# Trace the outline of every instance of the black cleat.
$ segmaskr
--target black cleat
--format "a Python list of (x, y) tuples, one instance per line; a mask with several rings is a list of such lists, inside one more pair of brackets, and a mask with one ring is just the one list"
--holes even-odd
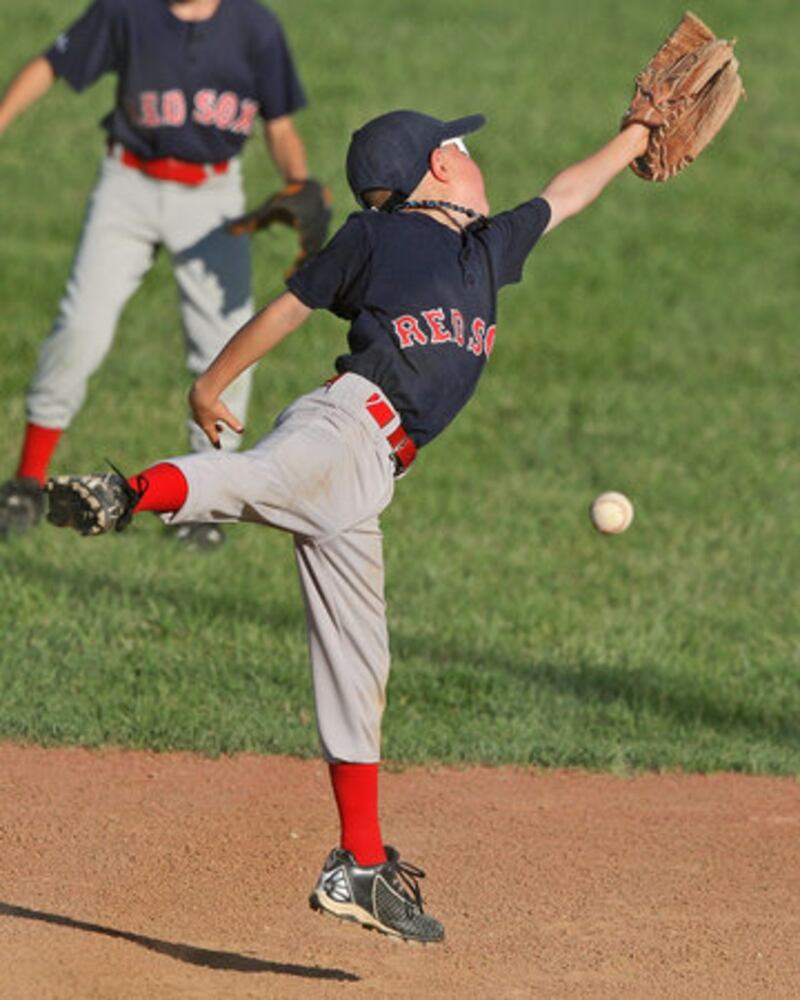
[(225, 543), (225, 535), (223, 529), (219, 524), (200, 522), (192, 522), (171, 527), (170, 530), (176, 540), (187, 548), (205, 551), (212, 551), (220, 548)]
[(309, 898), (312, 909), (330, 914), (405, 940), (427, 943), (441, 942), (444, 938), (444, 929), (441, 923), (423, 911), (423, 900), (416, 880), (425, 876), (424, 871), (400, 860), (398, 851), (386, 844), (387, 862), (372, 866), (359, 866), (350, 852), (337, 848), (333, 849), (326, 860), (318, 881)]
[(13, 535), (21, 535), (36, 526), (44, 513), (45, 505), (45, 497), (44, 490), (36, 479), (26, 477), (10, 479), (0, 487), (0, 539)]
[(49, 498), (48, 521), (58, 527), (69, 527), (86, 536), (124, 530), (131, 521), (134, 508), (141, 495), (129, 485), (123, 476), (117, 472), (78, 476), (61, 476), (48, 480), (44, 488)]

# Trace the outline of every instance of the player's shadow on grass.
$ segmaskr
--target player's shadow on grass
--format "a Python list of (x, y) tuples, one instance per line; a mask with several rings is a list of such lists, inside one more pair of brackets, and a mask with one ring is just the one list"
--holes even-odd
[(265, 960), (239, 953), (206, 949), (186, 944), (157, 939), (60, 915), (0, 902), (0, 916), (31, 920), (128, 941), (148, 950), (188, 964), (216, 970), (250, 973), (268, 973), (312, 980), (324, 980), (342, 982), (359, 982), (361, 977), (340, 969), (301, 965)]
[[(480, 678), (503, 672), (525, 690), (515, 698), (521, 706), (529, 704), (537, 689), (552, 691), (561, 696), (573, 696), (576, 701), (592, 705), (595, 714), (602, 714), (604, 707), (624, 706), (633, 716), (648, 714), (682, 725), (705, 728), (717, 733), (765, 740), (773, 745), (795, 749), (800, 741), (800, 725), (791, 704), (782, 710), (764, 708), (753, 702), (751, 691), (745, 686), (739, 691), (730, 689), (724, 682), (714, 685), (705, 680), (671, 676), (654, 662), (643, 662), (634, 666), (581, 660), (557, 662), (511, 659), (500, 650), (479, 652), (455, 644), (444, 647), (406, 634), (395, 641), (395, 656), (398, 661), (407, 655), (440, 664), (445, 671), (449, 663), (463, 665), (476, 676), (477, 691), (481, 690)], [(470, 702), (474, 711), (479, 711), (480, 694), (472, 694)]]

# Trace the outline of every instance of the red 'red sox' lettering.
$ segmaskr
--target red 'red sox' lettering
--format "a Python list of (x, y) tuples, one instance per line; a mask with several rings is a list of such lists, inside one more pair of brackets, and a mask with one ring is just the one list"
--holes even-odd
[(426, 310), (421, 313), (431, 331), (431, 343), (443, 343), (453, 340), (451, 333), (444, 323), (444, 311), (441, 307), (436, 309)]
[(216, 104), (214, 125), (221, 130), (230, 130), (238, 116), (238, 97), (233, 93), (229, 91), (221, 94)]
[(214, 89), (205, 89), (197, 92), (194, 98), (193, 120), (198, 124), (211, 126), (243, 135), (249, 135), (251, 131), (260, 106), (258, 102), (247, 98), (240, 100), (232, 90), (219, 94)]
[(187, 107), (185, 97), (183, 91), (177, 89), (164, 92), (162, 99), (162, 115), (164, 124), (176, 127), (182, 126), (186, 122)]
[(149, 128), (157, 127), (161, 121), (159, 113), (159, 94), (154, 91), (145, 91), (140, 94), (140, 105), (139, 124)]
[[(242, 99), (232, 91), (218, 92), (212, 89), (202, 89), (195, 93), (192, 104), (191, 118), (194, 123), (244, 135), (250, 134), (260, 106), (258, 102), (248, 98)], [(146, 128), (169, 127), (181, 127), (186, 123), (189, 112), (185, 92), (179, 89), (173, 89), (166, 91), (144, 91), (139, 94), (139, 108), (138, 123)]]
[(410, 347), (415, 342), (419, 344), (424, 345), (428, 343), (427, 337), (421, 329), (417, 319), (412, 315), (407, 314), (394, 319), (392, 322), (395, 332), (400, 340), (400, 346), (404, 349)]
[(470, 339), (467, 345), (467, 349), (477, 356), (480, 356), (483, 350), (483, 337), (485, 329), (485, 322), (477, 316), (473, 321), (471, 328), (471, 334)]
[(465, 342), (464, 333), (464, 325), (465, 327), (463, 316), (459, 309), (453, 308), (451, 311), (451, 322), (454, 333), (454, 337), (455, 341), (458, 345), (463, 347)]
[(194, 107), (192, 115), (193, 122), (203, 125), (212, 125), (214, 121), (214, 112), (217, 94), (216, 90), (204, 89), (197, 92), (194, 97)]
[(259, 107), (258, 102), (248, 99), (241, 101), (239, 118), (233, 126), (232, 131), (238, 134), (249, 135), (252, 129)]
[(421, 320), (412, 314), (404, 314), (392, 320), (393, 329), (399, 341), (400, 348), (404, 350), (417, 346), (438, 345), (449, 343), (465, 348), (477, 357), (489, 357), (493, 350), (496, 334), (496, 323), (487, 328), (485, 320), (480, 317), (475, 317), (469, 326), (469, 340), (466, 336), (467, 325), (462, 314), (457, 308), (450, 309), (451, 330), (445, 323), (445, 309), (440, 307), (420, 311)]

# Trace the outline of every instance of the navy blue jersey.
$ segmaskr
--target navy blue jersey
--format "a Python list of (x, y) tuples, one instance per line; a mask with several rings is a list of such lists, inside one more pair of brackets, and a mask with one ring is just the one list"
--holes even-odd
[(352, 215), (327, 246), (288, 280), (288, 287), (307, 307), (327, 309), (351, 323), (348, 335), (349, 353), (336, 358), (337, 372), (355, 372), (378, 384), (399, 412), (406, 431), (419, 448), (440, 433), (470, 398), (495, 344), (497, 290), (521, 279), (523, 263), (550, 221), (550, 205), (537, 197), (509, 211), (497, 214), (486, 228), (471, 227), (462, 234), (419, 212), (384, 213), (368, 211)]
[(213, 17), (201, 22), (183, 22), (171, 13), (167, 0), (97, 0), (45, 53), (55, 72), (79, 92), (109, 71), (118, 75), (115, 109), (102, 122), (111, 141), (119, 141), (143, 158), (173, 157), (193, 162), (217, 162), (237, 155), (258, 117), (268, 120), (295, 112), (306, 102), (279, 20), (256, 0), (222, 0)]

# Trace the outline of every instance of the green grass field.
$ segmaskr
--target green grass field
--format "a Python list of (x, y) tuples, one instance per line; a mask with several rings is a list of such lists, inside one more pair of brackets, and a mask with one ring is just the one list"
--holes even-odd
[[(706, 0), (694, 10), (724, 37), (736, 36), (748, 96), (717, 141), (684, 175), (654, 187), (626, 172), (592, 208), (545, 240), (530, 258), (524, 283), (502, 293), (497, 348), (476, 397), (448, 431), (424, 451), (384, 519), (394, 663), (385, 722), (385, 755), (392, 761), (511, 762), (610, 769), (673, 768), (800, 774), (800, 503), (798, 374), (800, 121), (785, 102), (800, 89), (794, 42), (800, 29), (798, 4)], [(0, 738), (40, 742), (316, 754), (301, 600), (288, 537), (247, 526), (233, 528), (226, 548), (206, 559), (177, 549), (154, 518), (141, 518), (126, 535), (92, 541), (45, 527), (0, 549)], [(298, 119), (316, 173), (334, 188), (337, 225), (353, 209), (341, 165), (351, 129), (391, 107), (415, 107), (444, 117), (484, 111), (490, 122), (471, 142), (496, 210), (534, 195), (556, 171), (607, 141), (627, 103), (635, 74), (684, 10), (674, 3), (565, 0), (558, 4), (462, 1), (293, 4), (277, 0), (312, 102)], [(0, 138), (0, 292), (0, 390), (6, 430), (0, 442), (0, 479), (14, 471), (24, 418), (23, 393), (60, 296), (102, 144), (97, 122), (109, 106), (112, 84), (105, 80), (79, 98), (60, 85)], [(55, 460), (54, 472), (92, 471), (110, 457), (130, 471), (184, 449), (182, 347), (170, 271), (163, 257), (124, 315), (115, 345)], [(344, 342), (344, 325), (320, 313), (258, 369), (246, 442), (261, 436), (280, 407), (327, 376)], [(2, 82), (84, 8), (83, 0), (0, 1), (10, 25), (0, 41)], [(603, 538), (589, 527), (587, 505), (603, 489), (623, 489), (636, 502), (636, 523), (623, 537)], [(288, 230), (258, 239), (254, 290), (260, 304), (279, 291), (293, 245)], [(256, 202), (278, 183), (257, 139), (245, 154), (249, 201)]]

